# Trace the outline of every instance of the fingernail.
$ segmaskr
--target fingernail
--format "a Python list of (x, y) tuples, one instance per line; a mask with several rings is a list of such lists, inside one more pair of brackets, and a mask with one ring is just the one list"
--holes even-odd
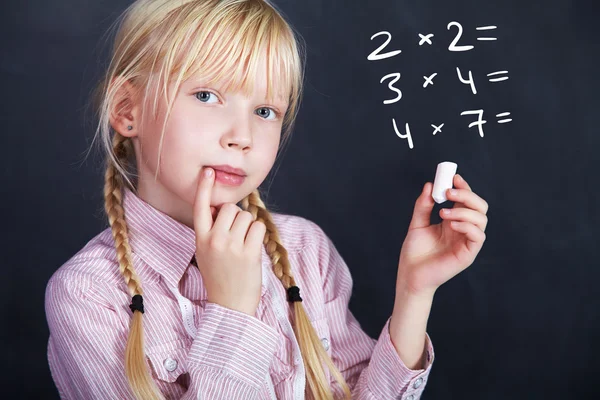
[(458, 174), (456, 174), (458, 179), (458, 180), (462, 180), (462, 177)]
[(209, 168), (205, 170), (204, 174), (207, 178), (208, 177), (212, 176), (213, 170), (210, 168)]
[(453, 196), (457, 194), (457, 191), (454, 189), (450, 189), (450, 194)]

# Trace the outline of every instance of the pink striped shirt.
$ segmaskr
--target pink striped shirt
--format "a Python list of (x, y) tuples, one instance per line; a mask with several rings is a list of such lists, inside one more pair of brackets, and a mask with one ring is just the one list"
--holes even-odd
[[(129, 190), (125, 188), (124, 201), (134, 267), (140, 277), (144, 293), (145, 354), (157, 385), (168, 399), (305, 399), (305, 372), (299, 348), (291, 323), (292, 309), (287, 301), (284, 287), (272, 272), (271, 263), (264, 246), (262, 250), (262, 293), (255, 317), (206, 301), (206, 292), (199, 270), (190, 263), (195, 251), (195, 231), (149, 205)], [(50, 334), (48, 344), (49, 367), (61, 398), (74, 399), (134, 399), (124, 371), (124, 355), (131, 317), (131, 298), (119, 269), (111, 231), (107, 228), (92, 239), (53, 274), (46, 287), (45, 308)], [(288, 252), (292, 270), (307, 312), (325, 348), (351, 388), (353, 399), (418, 400), (425, 387), (434, 358), (430, 336), (426, 335), (426, 361), (423, 369), (411, 370), (403, 363), (391, 342), (388, 319), (377, 341), (366, 334), (348, 307), (353, 284), (349, 269), (330, 239), (318, 225), (302, 217), (271, 212), (281, 239)], [(335, 396), (342, 394), (341, 388), (327, 370)]]

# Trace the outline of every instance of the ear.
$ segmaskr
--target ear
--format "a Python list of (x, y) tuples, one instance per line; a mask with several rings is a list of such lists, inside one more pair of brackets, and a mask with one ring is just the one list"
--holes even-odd
[[(125, 81), (117, 90), (110, 111), (110, 123), (114, 130), (123, 136), (128, 137), (134, 137), (138, 135), (139, 131), (139, 126), (141, 122), (141, 116), (140, 111), (141, 107), (138, 103), (138, 99), (135, 88), (129, 81)], [(114, 85), (117, 78), (115, 77), (110, 85)], [(127, 129), (130, 125), (132, 129)]]

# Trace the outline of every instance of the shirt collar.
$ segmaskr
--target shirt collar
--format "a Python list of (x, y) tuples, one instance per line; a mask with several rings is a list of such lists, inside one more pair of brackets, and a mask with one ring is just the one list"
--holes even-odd
[[(152, 268), (164, 278), (169, 287), (178, 287), (179, 282), (189, 266), (196, 250), (195, 231), (191, 228), (150, 205), (135, 194), (128, 187), (124, 187), (123, 205), (128, 228), (129, 243), (133, 251), (138, 255)], [(261, 247), (262, 283), (261, 296), (265, 294), (268, 280), (267, 272), (271, 263), (263, 243)], [(264, 265), (268, 259), (269, 265)]]
[(138, 255), (151, 267), (164, 277), (169, 287), (178, 287), (178, 283), (189, 266), (196, 249), (195, 236), (195, 231), (152, 206), (133, 193), (128, 187), (124, 187), (123, 205), (125, 210), (125, 217), (127, 222), (130, 245), (133, 250)]

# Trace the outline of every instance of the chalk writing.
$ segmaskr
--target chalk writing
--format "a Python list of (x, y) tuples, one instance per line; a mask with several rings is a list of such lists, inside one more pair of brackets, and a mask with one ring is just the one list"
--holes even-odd
[[(377, 61), (394, 57), (402, 53), (400, 49), (383, 52), (392, 40), (392, 34), (387, 31), (380, 31), (371, 36), (371, 40), (383, 35), (388, 38), (367, 56), (368, 61)], [(472, 50), (476, 47), (471, 44), (464, 44), (463, 35), (463, 27), (458, 21), (450, 21), (446, 27), (448, 31), (456, 30), (456, 34), (448, 45), (448, 50), (454, 52), (463, 52)], [(401, 76), (401, 72), (392, 72), (382, 77), (380, 83), (389, 80), (387, 87), (397, 95), (393, 98), (386, 99), (382, 102), (387, 105), (396, 103), (403, 98), (402, 90), (397, 86)], [(476, 115), (476, 120), (469, 123), (468, 128), (476, 126), (480, 137), (484, 137), (483, 125), (488, 122), (483, 119), (484, 109), (475, 109), (473, 110), (465, 110), (460, 113), (461, 116)], [(472, 70), (464, 71), (456, 67), (458, 81), (469, 86), (473, 95), (478, 94)], [(405, 121), (405, 134), (399, 131), (395, 118), (391, 118), (394, 131), (399, 138), (406, 139), (410, 149), (414, 147), (409, 123)], [(508, 70), (490, 72), (486, 74), (489, 82), (493, 83), (502, 82), (508, 80)], [(418, 45), (420, 47), (426, 44), (432, 47), (434, 34), (430, 33), (424, 34), (418, 33), (419, 40)], [(496, 113), (497, 124), (504, 124), (512, 121), (510, 112)], [(422, 87), (426, 88), (434, 85), (434, 78), (439, 74), (435, 72), (429, 75), (423, 75), (424, 81)], [(432, 136), (442, 132), (442, 127), (446, 124), (442, 123), (438, 125), (430, 124), (433, 129)], [(476, 31), (492, 31), (498, 28), (493, 25), (475, 27)], [(496, 41), (497, 37), (487, 36), (477, 36), (477, 41)]]

